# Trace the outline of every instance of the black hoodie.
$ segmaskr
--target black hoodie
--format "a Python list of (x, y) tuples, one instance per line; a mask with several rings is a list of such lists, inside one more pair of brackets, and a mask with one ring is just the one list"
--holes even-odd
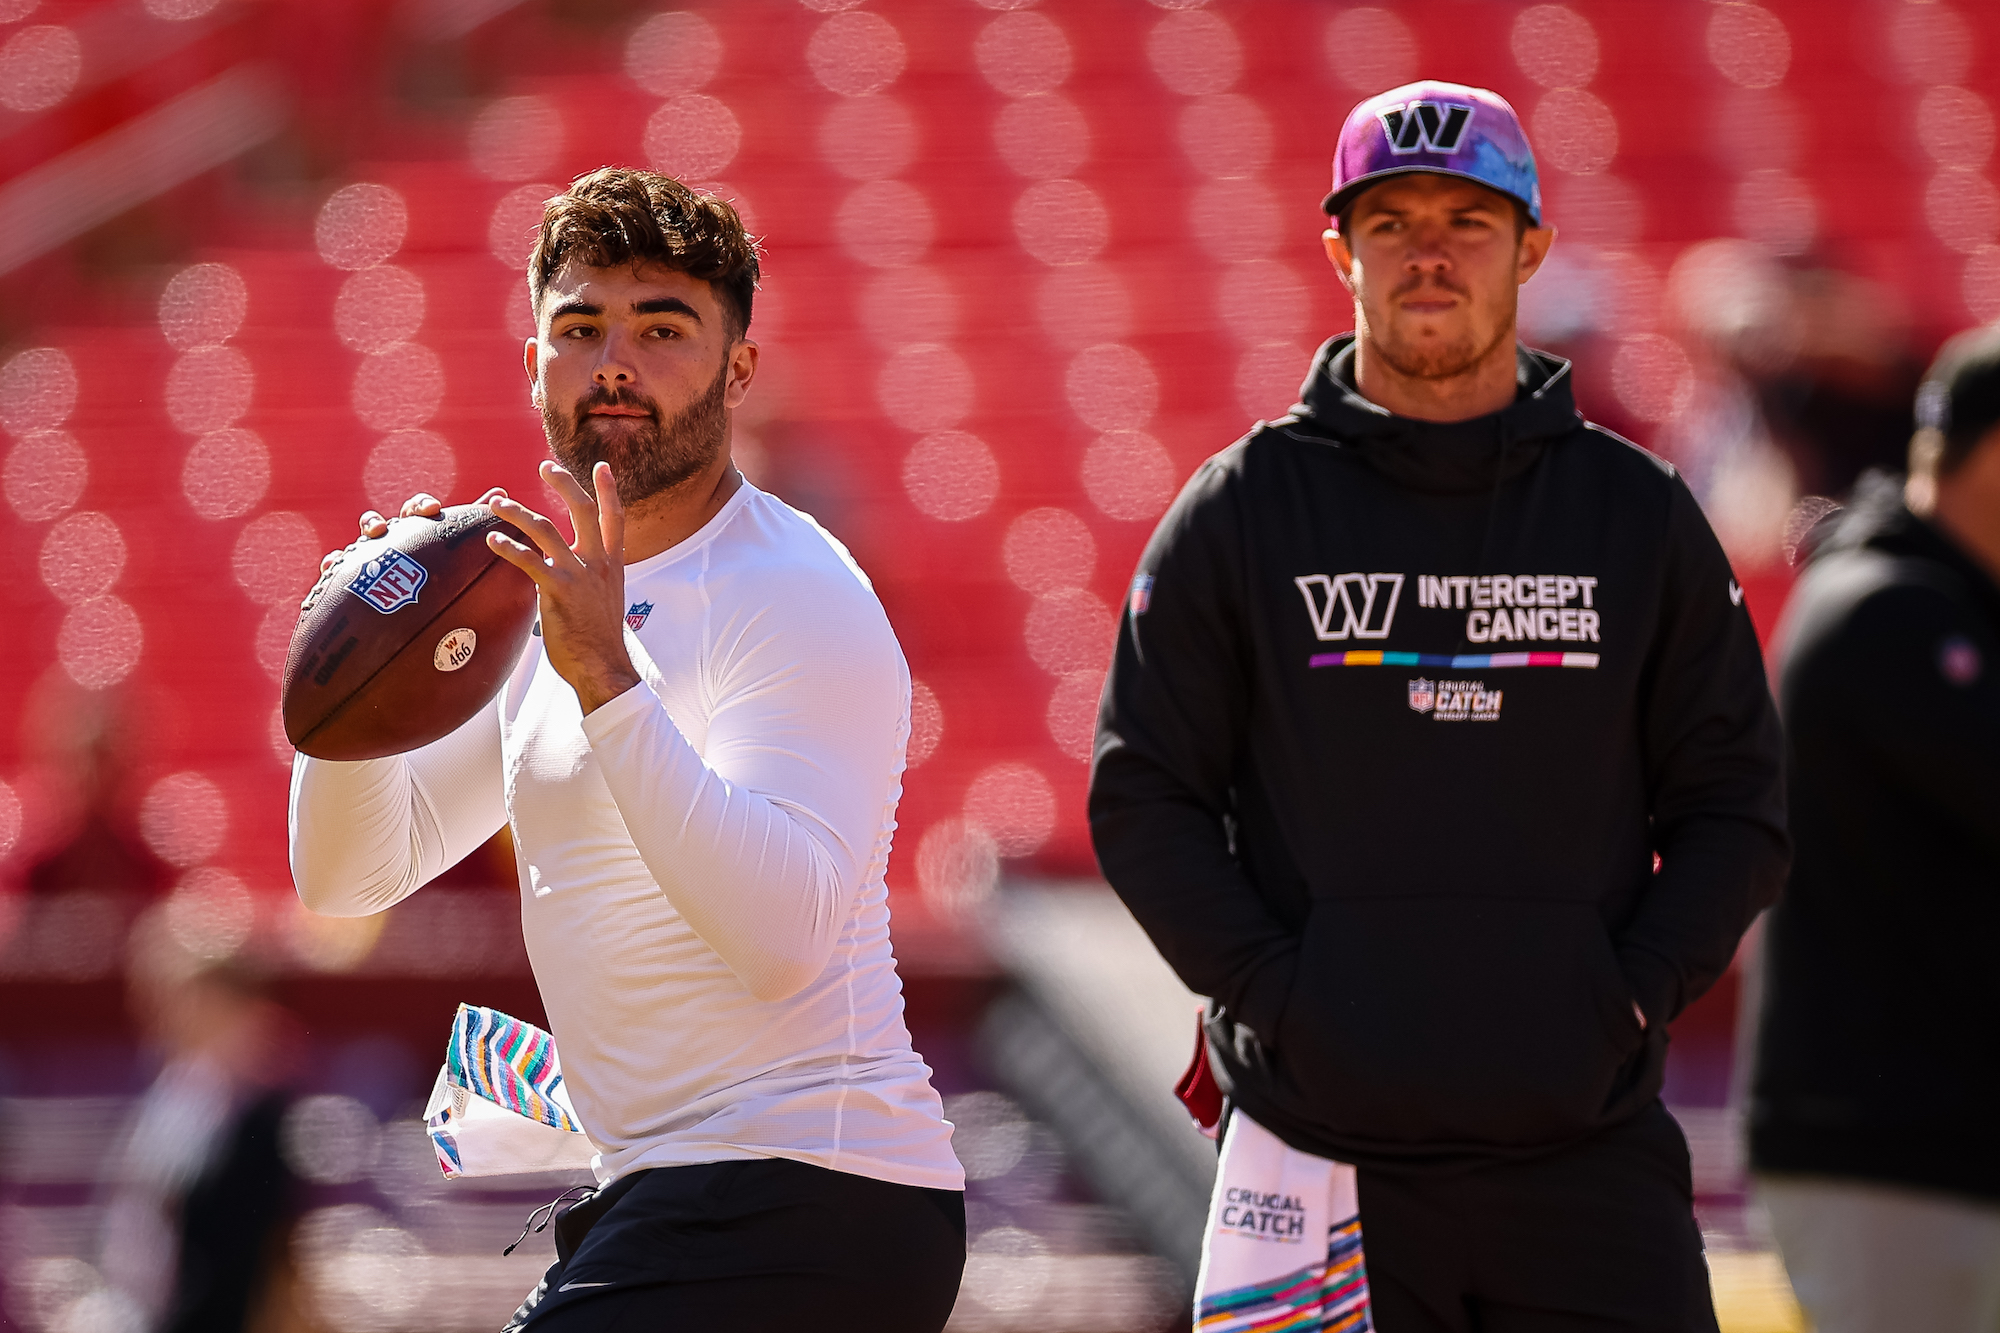
[(1440, 425), (1388, 415), (1353, 390), (1351, 334), (1322, 347), (1297, 408), (1204, 463), (1162, 521), (1139, 564), (1102, 706), (1090, 794), (1091, 829), (1103, 872), (1185, 984), (1211, 999), (1208, 1029), (1221, 1081), (1245, 1112), (1299, 1150), (1375, 1166), (1444, 1167), (1547, 1150), (1633, 1114), (1658, 1095), (1668, 1021), (1727, 968), (1742, 930), (1776, 894), (1787, 860), (1777, 724), (1753, 627), (1723, 554), (1684, 483), (1668, 464), (1579, 418), (1565, 361), (1522, 349), (1518, 400), (1496, 415)]
[(1760, 1051), (1751, 1111), (1751, 1159), (1758, 1169), (1868, 1178), (2000, 1199), (2000, 1141), (1993, 1128), (2000, 1097), (2000, 898), (2000, 585), (1962, 550), (1904, 507), (1897, 483), (1879, 476), (1864, 486), (1818, 550), (1794, 594), (1780, 630), (1779, 678), (1792, 776), (1791, 825), (1798, 854), (1784, 898), (1769, 917)]

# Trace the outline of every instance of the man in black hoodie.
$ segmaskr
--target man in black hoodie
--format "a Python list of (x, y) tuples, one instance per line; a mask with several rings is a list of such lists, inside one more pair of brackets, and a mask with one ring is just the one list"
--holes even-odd
[(1751, 1160), (1797, 1295), (1821, 1333), (1950, 1332), (2000, 1328), (2000, 1145), (1993, 1124), (2000, 1093), (2000, 999), (1993, 953), (2000, 940), (2000, 333), (1988, 327), (1948, 344), (1923, 387), (1908, 488), (1875, 474), (1819, 543), (1780, 626), (1779, 688), (1787, 724), (1797, 864), (1767, 927), (1765, 997), (1751, 1113)]
[(1102, 871), (1186, 985), (1206, 996), (1209, 1051), (1236, 1114), (1295, 1152), (1354, 1164), (1375, 1320), (1388, 1333), (1514, 1329), (1714, 1330), (1683, 1136), (1659, 1101), (1668, 1023), (1727, 968), (1742, 931), (1777, 894), (1787, 863), (1777, 721), (1740, 587), (1690, 492), (1670, 465), (1579, 418), (1566, 362), (1516, 345), (1515, 299), (1551, 245), (1525, 137), (1506, 102), (1482, 89), (1415, 84), (1361, 103), (1341, 131), (1325, 248), (1355, 300), (1356, 331), (1321, 348), (1296, 408), (1205, 462), (1159, 525), (1135, 577), (1100, 715), (1089, 807)]

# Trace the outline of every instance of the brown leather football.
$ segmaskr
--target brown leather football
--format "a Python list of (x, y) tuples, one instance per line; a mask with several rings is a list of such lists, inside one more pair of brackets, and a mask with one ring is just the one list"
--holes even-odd
[(302, 605), (283, 674), (282, 709), (287, 737), (304, 754), (331, 760), (358, 760), (408, 752), (452, 732), (492, 700), (518, 658), (536, 618), (537, 588), (526, 574), (492, 553), (484, 538), (496, 528), (525, 542), (521, 533), (479, 504), (447, 507), (439, 518), (405, 517), (391, 520), (386, 537), (358, 541), (322, 576)]

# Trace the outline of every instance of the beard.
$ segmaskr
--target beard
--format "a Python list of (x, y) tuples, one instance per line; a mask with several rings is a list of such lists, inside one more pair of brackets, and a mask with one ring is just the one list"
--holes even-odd
[[(1371, 320), (1372, 350), (1402, 377), (1417, 380), (1444, 380), (1463, 375), (1487, 359), (1501, 344), (1511, 342), (1515, 332), (1510, 322), (1503, 322), (1483, 339), (1479, 328), (1462, 326), (1456, 335), (1441, 339), (1413, 337), (1397, 327), (1397, 320), (1392, 317), (1377, 323)], [(1425, 285), (1436, 286), (1462, 298), (1470, 295), (1465, 288), (1434, 275), (1428, 279), (1403, 283), (1391, 295), (1392, 303)]]
[[(729, 423), (725, 401), (729, 364), (726, 358), (713, 383), (701, 396), (664, 422), (657, 402), (634, 390), (595, 386), (566, 414), (545, 399), (542, 412), (550, 453), (595, 499), (593, 472), (597, 461), (609, 463), (621, 502), (628, 506), (664, 492), (701, 473), (715, 461), (727, 440)], [(615, 407), (645, 410), (647, 417), (592, 417), (594, 408)]]

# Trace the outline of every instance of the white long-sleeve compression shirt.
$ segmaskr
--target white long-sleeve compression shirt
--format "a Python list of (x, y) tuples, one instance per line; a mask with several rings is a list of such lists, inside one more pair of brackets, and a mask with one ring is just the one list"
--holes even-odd
[(808, 518), (745, 482), (704, 529), (664, 553), (626, 567), (627, 646), (644, 682), (584, 718), (573, 689), (552, 669), (536, 636), (493, 706), (443, 740), (404, 756), (349, 764), (298, 758), (291, 799), (292, 868), (302, 900), (315, 911), (356, 916), (390, 907), (511, 822), (520, 872), (524, 934), (580, 1120), (599, 1149), (598, 1176), (606, 1182), (639, 1167), (780, 1156), (899, 1183), (958, 1190), (964, 1183), (927, 1069), (911, 1049), (891, 947), (884, 882), (908, 728), (909, 674), (878, 600), (843, 548)]

